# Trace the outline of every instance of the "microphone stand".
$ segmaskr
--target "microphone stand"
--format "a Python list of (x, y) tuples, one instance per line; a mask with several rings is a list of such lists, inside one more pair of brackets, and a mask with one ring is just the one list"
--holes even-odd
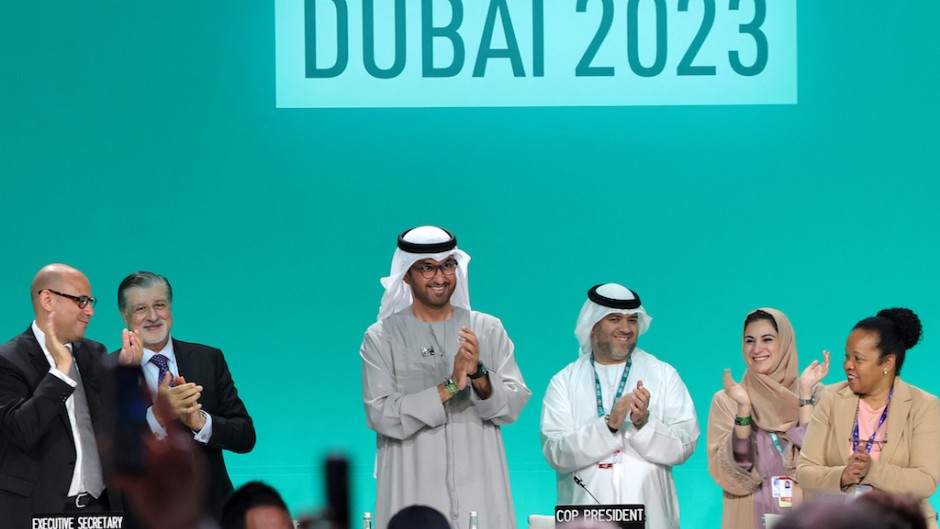
[(578, 475), (574, 475), (573, 478), (574, 482), (586, 491), (599, 506), (601, 503), (591, 492), (585, 485), (582, 479)]

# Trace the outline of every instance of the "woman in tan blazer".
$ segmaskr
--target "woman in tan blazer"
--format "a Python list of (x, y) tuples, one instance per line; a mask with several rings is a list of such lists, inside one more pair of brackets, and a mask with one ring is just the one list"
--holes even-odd
[(797, 480), (806, 492), (858, 494), (875, 489), (896, 493), (912, 494), (921, 499), (921, 508), (929, 527), (938, 528), (936, 514), (928, 500), (936, 492), (940, 475), (940, 402), (937, 397), (906, 383), (898, 377), (907, 350), (919, 342), (922, 330), (919, 318), (909, 309), (884, 309), (876, 316), (862, 320), (853, 329), (848, 338), (843, 366), (848, 380), (828, 387), (822, 400), (817, 406), (806, 435), (797, 467)]

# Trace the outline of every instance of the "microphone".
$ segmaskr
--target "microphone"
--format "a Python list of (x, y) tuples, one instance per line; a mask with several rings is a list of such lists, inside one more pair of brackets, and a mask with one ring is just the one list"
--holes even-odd
[(586, 491), (592, 498), (596, 503), (600, 505), (601, 503), (591, 492), (586, 486), (583, 481), (578, 475), (574, 475), (573, 478), (574, 482)]

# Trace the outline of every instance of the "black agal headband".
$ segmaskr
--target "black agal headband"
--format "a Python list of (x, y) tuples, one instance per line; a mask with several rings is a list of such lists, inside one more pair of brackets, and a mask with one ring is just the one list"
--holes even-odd
[(603, 284), (597, 284), (588, 291), (588, 298), (595, 303), (607, 307), (618, 309), (638, 309), (641, 305), (641, 301), (637, 293), (627, 288), (633, 295), (635, 299), (630, 300), (609, 298), (598, 293), (597, 290)]
[(431, 254), (449, 251), (456, 247), (457, 241), (453, 234), (444, 228), (439, 228), (449, 236), (449, 240), (435, 243), (417, 243), (406, 241), (405, 236), (415, 228), (411, 228), (401, 233), (398, 238), (398, 248), (405, 252), (417, 254)]

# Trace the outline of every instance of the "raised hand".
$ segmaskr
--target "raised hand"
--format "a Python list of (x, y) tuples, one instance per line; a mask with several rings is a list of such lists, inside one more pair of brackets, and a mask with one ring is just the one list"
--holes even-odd
[(474, 332), (464, 325), (458, 333), (458, 337), (460, 345), (454, 360), (454, 367), (452, 377), (457, 386), (462, 390), (467, 386), (469, 380), (467, 375), (477, 372), (479, 363), (479, 342)]
[(204, 455), (197, 448), (190, 435), (171, 425), (168, 429), (167, 442), (159, 441), (151, 435), (144, 435), (143, 440), (146, 456), (143, 472), (139, 474), (114, 474), (109, 477), (109, 486), (121, 491), (134, 505), (135, 513), (145, 527), (170, 527), (178, 529), (201, 528), (200, 520), (204, 518), (206, 487), (208, 475)]
[(746, 417), (751, 415), (751, 403), (750, 398), (745, 389), (733, 379), (730, 369), (725, 369), (723, 376), (723, 385), (725, 393), (737, 404), (737, 415), (740, 417)]
[(824, 360), (821, 364), (818, 360), (815, 360), (808, 366), (804, 370), (800, 376), (799, 380), (800, 394), (801, 398), (810, 398), (814, 389), (817, 384), (826, 377), (829, 371), (830, 363), (830, 352), (824, 349), (823, 354)]
[(51, 311), (48, 316), (47, 323), (47, 328), (45, 332), (45, 346), (53, 358), (56, 369), (65, 374), (70, 373), (73, 363), (73, 358), (71, 353), (59, 339), (56, 332), (55, 321), (56, 311)]
[(633, 400), (630, 409), (630, 418), (631, 422), (638, 427), (642, 426), (646, 422), (648, 414), (648, 409), (651, 396), (650, 392), (643, 386), (642, 380), (638, 380), (636, 388), (633, 392)]
[(140, 330), (136, 328), (133, 332), (123, 328), (122, 335), (122, 347), (119, 354), (119, 362), (123, 365), (139, 365), (141, 361), (143, 353), (143, 342), (140, 336)]

